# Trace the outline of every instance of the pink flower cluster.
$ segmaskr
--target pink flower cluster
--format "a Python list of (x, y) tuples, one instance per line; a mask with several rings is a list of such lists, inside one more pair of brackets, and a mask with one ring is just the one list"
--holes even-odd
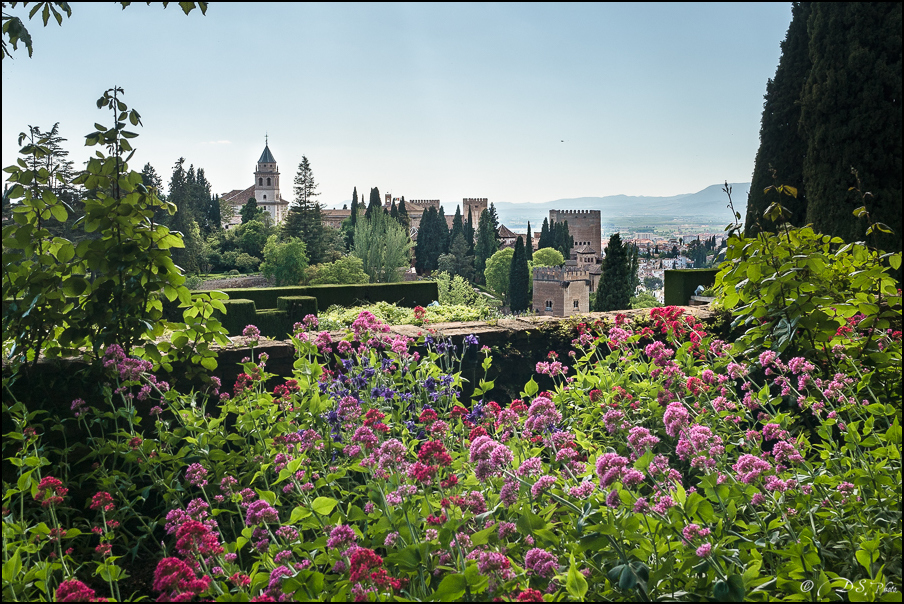
[(625, 471), (628, 463), (628, 459), (613, 453), (605, 453), (597, 459), (596, 466), (596, 473), (599, 478), (601, 488), (605, 488), (621, 478)]
[(470, 461), (477, 464), (475, 475), (482, 483), (491, 477), (500, 475), (503, 470), (510, 468), (514, 457), (512, 451), (506, 446), (483, 434), (473, 440), (470, 447)]
[(153, 590), (162, 592), (160, 600), (174, 602), (191, 601), (195, 595), (199, 595), (209, 589), (211, 579), (207, 574), (199, 579), (189, 564), (175, 557), (166, 557), (159, 562), (154, 573)]
[(524, 566), (535, 573), (540, 577), (549, 578), (555, 575), (558, 565), (558, 561), (556, 556), (540, 548), (533, 548), (526, 553)]

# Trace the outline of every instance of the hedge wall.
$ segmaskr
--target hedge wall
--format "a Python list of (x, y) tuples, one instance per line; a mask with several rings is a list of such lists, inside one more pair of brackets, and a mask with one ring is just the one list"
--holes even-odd
[(317, 299), (311, 296), (285, 296), (277, 299), (277, 309), (286, 312), (290, 321), (295, 322), (300, 322), (307, 314), (317, 315), (318, 308)]
[(257, 318), (257, 313), (255, 304), (253, 301), (245, 299), (232, 299), (222, 301), (227, 311), (225, 317), (219, 311), (215, 311), (215, 316), (223, 325), (226, 329), (229, 335), (240, 335), (246, 326), (250, 324), (256, 324)]
[(664, 277), (664, 304), (668, 306), (684, 306), (688, 304), (697, 287), (701, 285), (706, 288), (714, 284), (716, 275), (720, 269), (685, 269), (665, 270)]
[(258, 309), (277, 309), (279, 297), (307, 296), (315, 298), (318, 309), (325, 309), (332, 305), (353, 306), (362, 303), (370, 303), (383, 301), (407, 307), (424, 306), (438, 299), (438, 291), (436, 282), (428, 281), (402, 283), (304, 286), (260, 288), (222, 289), (231, 298), (252, 300)]

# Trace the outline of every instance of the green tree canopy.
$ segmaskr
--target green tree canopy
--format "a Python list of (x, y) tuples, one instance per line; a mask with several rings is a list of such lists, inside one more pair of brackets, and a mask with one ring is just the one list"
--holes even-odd
[(309, 267), (307, 274), (307, 283), (311, 285), (342, 284), (367, 284), (370, 280), (363, 267), (363, 261), (358, 257), (349, 255), (332, 262), (324, 263)]
[(372, 283), (384, 283), (401, 281), (400, 271), (410, 267), (410, 251), (412, 244), (402, 226), (390, 219), (383, 211), (377, 211), (369, 218), (359, 218), (355, 229), (353, 255), (362, 260), (364, 272), (368, 275)]
[(503, 298), (507, 298), (509, 291), (509, 283), (511, 260), (515, 251), (511, 248), (505, 248), (494, 253), (486, 262), (486, 266), (484, 272), (485, 281), (487, 285), (494, 293)]
[(561, 266), (564, 264), (565, 260), (561, 252), (551, 247), (538, 249), (533, 255), (533, 266), (537, 267), (544, 266)]
[(496, 234), (494, 230), (492, 216), (489, 210), (484, 210), (480, 216), (476, 235), (475, 252), (475, 269), (478, 276), (485, 275), (485, 271), (488, 259), (498, 250), (498, 244), (496, 240)]
[(294, 201), (282, 225), (282, 236), (286, 238), (297, 237), (305, 243), (308, 255), (312, 265), (326, 261), (325, 237), (321, 206), (316, 199), (319, 195), (309, 160), (304, 155), (297, 170), (294, 182)]
[(619, 232), (610, 237), (602, 267), (602, 276), (597, 288), (595, 302), (596, 306), (593, 310), (597, 312), (628, 309), (634, 292), (633, 284), (635, 277), (631, 275), (631, 262), (626, 248), (622, 243)]
[(297, 285), (303, 282), (308, 264), (306, 249), (304, 242), (296, 238), (280, 241), (276, 235), (271, 235), (268, 239), (263, 251), (264, 261), (260, 267), (263, 275), (269, 279), (274, 279), (277, 286), (286, 286)]

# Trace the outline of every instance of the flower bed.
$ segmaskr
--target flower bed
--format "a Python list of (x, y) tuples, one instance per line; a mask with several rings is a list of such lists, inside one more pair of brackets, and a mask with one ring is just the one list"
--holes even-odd
[[(535, 372), (553, 378), (556, 388), (542, 392), (532, 378), (514, 401), (495, 398), (493, 381), (477, 380), (472, 401), (460, 401), (462, 351), (430, 335), (420, 339), (428, 354), (411, 353), (414, 340), (392, 333), (370, 313), (360, 313), (342, 340), (298, 326), (294, 372), (269, 392), (266, 355), (253, 354), (230, 389), (214, 380), (208, 392), (178, 393), (150, 372), (151, 365), (110, 346), (104, 359), (110, 377), (104, 401), (73, 401), (71, 416), (57, 420), (4, 401), (4, 462), (15, 468), (15, 482), (3, 484), (4, 599), (86, 601), (90, 598), (241, 601), (312, 600), (637, 600), (901, 600), (900, 372), (869, 366), (869, 356), (848, 355), (864, 338), (900, 360), (901, 334), (839, 330), (833, 355), (819, 364), (800, 357), (782, 358), (768, 350), (746, 359), (731, 345), (706, 336), (700, 323), (675, 308), (652, 309), (653, 326), (640, 329), (621, 316), (612, 324), (580, 325), (572, 356), (538, 362)], [(79, 440), (52, 449), (43, 435), (58, 425), (78, 430)], [(145, 591), (127, 591), (129, 576), (151, 563), (155, 571)], [(136, 412), (137, 400), (156, 403), (147, 417)], [(488, 350), (482, 350), (484, 376), (494, 362)], [(464, 348), (480, 347), (476, 337), (468, 337)]]

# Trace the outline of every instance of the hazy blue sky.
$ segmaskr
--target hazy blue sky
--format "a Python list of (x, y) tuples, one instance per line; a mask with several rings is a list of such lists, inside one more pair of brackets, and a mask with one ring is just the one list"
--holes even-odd
[(113, 84), (125, 88), (125, 101), (143, 115), (133, 169), (150, 162), (167, 182), (178, 157), (204, 169), (216, 193), (249, 186), (267, 132), (271, 149), (280, 166), (282, 195), (291, 200), (293, 177), (303, 154), (310, 160), (325, 205), (349, 201), (354, 185), (365, 196), (371, 187), (410, 199), (441, 199), (449, 213), (463, 197), (488, 197), (491, 201), (538, 202), (570, 197), (618, 194), (660, 196), (694, 192), (720, 182), (750, 182), (766, 83), (774, 75), (790, 16), (790, 3), (720, 4), (511, 4), (487, 5), (211, 3), (205, 17), (196, 10), (186, 17), (174, 2), (166, 9), (137, 3), (124, 10), (114, 4), (72, 3), (72, 18), (43, 27), (39, 19), (27, 22), (35, 47), (33, 59), (22, 48), (2, 64), (2, 165), (15, 162), (17, 134), (31, 124), (47, 129), (57, 120), (79, 165), (89, 154), (82, 142), (94, 123), (110, 121), (93, 103)]

